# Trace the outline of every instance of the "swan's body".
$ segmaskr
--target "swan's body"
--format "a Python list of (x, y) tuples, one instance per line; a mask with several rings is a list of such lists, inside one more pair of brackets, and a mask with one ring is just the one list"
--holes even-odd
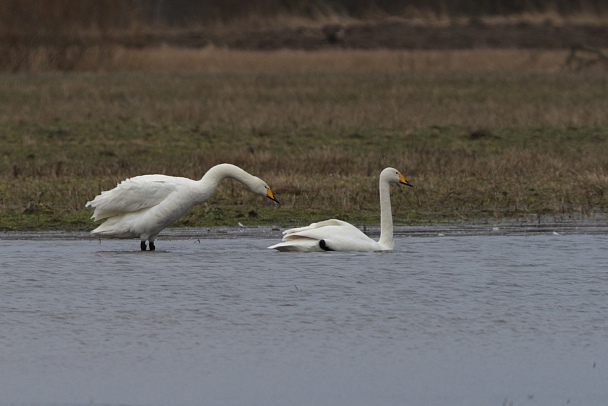
[(356, 227), (346, 222), (334, 219), (313, 223), (308, 226), (290, 229), (283, 232), (283, 238), (281, 242), (267, 248), (283, 251), (378, 251), (394, 250), (392, 211), (390, 199), (390, 183), (398, 183), (412, 186), (403, 176), (400, 172), (392, 168), (385, 168), (380, 175), (379, 186), (381, 217), (381, 230), (379, 242), (371, 239)]
[(151, 250), (155, 250), (154, 241), (160, 232), (174, 222), (193, 206), (209, 199), (223, 179), (232, 178), (241, 182), (253, 192), (278, 202), (267, 184), (262, 180), (231, 164), (221, 164), (213, 167), (198, 181), (186, 178), (161, 175), (144, 175), (126, 179), (111, 190), (103, 192), (85, 205), (95, 209), (92, 218), (95, 220), (108, 219), (90, 233), (103, 237), (116, 238), (140, 238), (142, 251), (146, 249), (145, 240), (149, 241)]

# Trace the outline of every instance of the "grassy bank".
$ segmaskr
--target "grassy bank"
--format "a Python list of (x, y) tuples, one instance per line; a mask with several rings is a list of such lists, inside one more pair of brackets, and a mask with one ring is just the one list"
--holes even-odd
[(608, 124), (608, 78), (602, 72), (585, 74), (512, 72), (472, 74), (463, 72), (421, 73), (231, 73), (141, 73), (4, 75), (0, 77), (0, 229), (92, 229), (94, 224), (83, 204), (122, 179), (144, 173), (162, 173), (199, 179), (212, 164), (231, 161), (267, 181), (283, 204), (279, 207), (244, 190), (235, 182), (227, 181), (207, 203), (192, 210), (177, 224), (190, 226), (271, 224), (284, 227), (336, 216), (360, 224), (378, 223), (377, 177), (381, 169), (388, 165), (400, 168), (416, 188), (392, 191), (396, 223), (527, 216), (543, 214), (568, 215), (607, 212)]

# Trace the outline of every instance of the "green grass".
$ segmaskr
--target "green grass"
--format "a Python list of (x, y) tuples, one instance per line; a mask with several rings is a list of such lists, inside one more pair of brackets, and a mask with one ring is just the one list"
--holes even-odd
[(283, 204), (279, 206), (253, 195), (235, 182), (227, 180), (207, 203), (194, 208), (178, 222), (177, 226), (254, 225), (264, 224), (284, 227), (337, 217), (359, 224), (378, 224), (377, 174), (387, 165), (401, 169), (415, 188), (393, 188), (393, 205), (396, 223), (415, 223), (461, 219), (480, 219), (542, 215), (590, 214), (607, 211), (608, 125), (607, 77), (599, 74), (582, 76), (559, 73), (542, 75), (517, 74), (369, 75), (350, 74), (228, 75), (140, 74), (53, 74), (0, 76), (0, 230), (29, 230), (50, 229), (87, 230), (94, 227), (85, 203), (126, 177), (153, 172), (199, 179), (212, 164), (231, 162), (266, 180)]

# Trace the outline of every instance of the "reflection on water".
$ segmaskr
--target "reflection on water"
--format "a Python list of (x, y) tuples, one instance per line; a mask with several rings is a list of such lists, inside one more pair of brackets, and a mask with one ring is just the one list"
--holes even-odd
[(608, 258), (605, 252), (608, 231), (601, 227), (515, 227), (503, 224), (483, 227), (401, 228), (394, 253), (281, 253), (265, 249), (279, 239), (277, 229), (170, 230), (157, 242), (158, 252), (139, 252), (137, 241), (95, 240), (84, 234), (5, 234), (0, 242), (0, 404), (221, 405), (503, 405), (604, 405), (608, 404)]

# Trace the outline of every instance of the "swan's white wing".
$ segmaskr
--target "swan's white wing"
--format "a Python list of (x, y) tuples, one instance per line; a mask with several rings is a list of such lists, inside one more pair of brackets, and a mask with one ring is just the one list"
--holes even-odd
[(356, 227), (347, 222), (335, 219), (331, 219), (316, 223), (313, 223), (308, 226), (304, 227), (295, 228), (284, 231), (283, 241), (287, 241), (291, 239), (304, 238), (309, 238), (319, 240), (334, 236), (338, 236), (368, 239), (368, 237)]
[(311, 223), (310, 225), (302, 227), (294, 228), (283, 231), (283, 235), (286, 236), (302, 232), (320, 228), (328, 226), (352, 226), (348, 223), (340, 220), (335, 219), (327, 220), (315, 223)]
[(192, 180), (184, 178), (161, 175), (145, 175), (127, 179), (120, 183), (113, 189), (108, 191), (104, 191), (93, 200), (87, 203), (85, 207), (91, 207), (95, 208), (92, 218), (98, 220), (118, 215), (137, 211), (155, 206), (163, 201), (172, 193), (176, 191), (179, 187), (193, 182)]
[(286, 230), (283, 237), (282, 242), (274, 245), (268, 248), (284, 251), (323, 251), (320, 243), (323, 239), (326, 249), (341, 251), (371, 251), (380, 249), (378, 243), (371, 239), (360, 230), (349, 223), (336, 219), (332, 219), (316, 223), (313, 223), (308, 226)]

